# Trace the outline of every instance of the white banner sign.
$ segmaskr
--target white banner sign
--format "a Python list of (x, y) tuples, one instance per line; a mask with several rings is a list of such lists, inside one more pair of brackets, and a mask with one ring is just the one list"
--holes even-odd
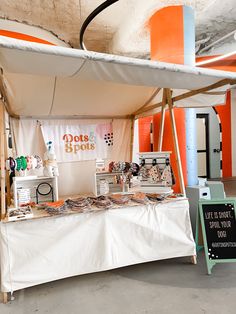
[(102, 158), (108, 158), (110, 154), (112, 147), (113, 143), (113, 139), (112, 124), (107, 122), (106, 124), (84, 125), (43, 125), (42, 128), (43, 136), (46, 143), (50, 141), (52, 142), (53, 146), (58, 162), (66, 162), (73, 161), (90, 160)]

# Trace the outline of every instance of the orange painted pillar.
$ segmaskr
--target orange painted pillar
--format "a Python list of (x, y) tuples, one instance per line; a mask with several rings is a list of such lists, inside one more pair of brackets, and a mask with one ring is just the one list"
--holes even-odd
[[(157, 11), (151, 18), (149, 22), (150, 29), (151, 59), (171, 63), (193, 65), (195, 62), (195, 45), (194, 22), (193, 12), (191, 8), (186, 6), (170, 6)], [(186, 129), (185, 127), (186, 113), (184, 109), (174, 109), (178, 139), (182, 164), (185, 183), (187, 183), (187, 177), (186, 138)], [(176, 192), (180, 190), (177, 170), (176, 159), (174, 152), (174, 146), (169, 115), (167, 111), (165, 121), (165, 128), (164, 132), (163, 145), (162, 149), (165, 151), (172, 151), (172, 155), (171, 159), (174, 173), (177, 178), (174, 188)], [(153, 117), (154, 132), (154, 150), (157, 150), (160, 121), (160, 114), (158, 114)]]

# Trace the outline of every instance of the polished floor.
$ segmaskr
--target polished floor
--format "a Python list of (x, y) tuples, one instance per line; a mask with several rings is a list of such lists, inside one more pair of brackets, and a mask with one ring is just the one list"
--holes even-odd
[[(105, 272), (74, 277), (22, 290), (14, 293), (15, 300), (5, 305), (0, 304), (0, 314), (30, 314), (34, 313), (67, 314), (170, 314), (236, 314), (236, 264), (221, 264), (214, 267), (211, 277), (206, 274), (205, 256), (202, 251), (198, 256), (198, 265), (191, 265), (189, 258), (182, 258), (166, 260), (136, 265)], [(224, 180), (225, 189), (227, 196), (236, 196), (236, 179)]]

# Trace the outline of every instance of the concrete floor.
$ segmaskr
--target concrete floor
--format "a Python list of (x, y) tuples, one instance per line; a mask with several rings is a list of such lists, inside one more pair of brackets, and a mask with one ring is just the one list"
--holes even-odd
[(232, 177), (228, 178), (221, 179), (222, 183), (223, 182), (226, 195), (228, 196), (226, 197), (236, 197), (236, 177)]
[[(74, 277), (29, 288), (14, 293), (15, 299), (6, 305), (0, 304), (0, 314), (30, 314), (34, 313), (67, 314), (161, 314), (169, 313), (186, 314), (236, 314), (236, 264), (224, 264), (216, 265), (211, 276), (207, 275), (204, 255), (202, 251), (198, 257), (198, 265), (191, 265), (188, 258), (180, 258), (136, 265), (105, 272)], [(236, 180), (229, 180), (224, 183), (227, 196), (236, 196)]]
[(207, 276), (204, 256), (201, 252), (198, 258), (198, 265), (191, 265), (188, 258), (181, 258), (142, 264), (132, 266), (110, 271), (74, 277), (22, 290), (14, 294), (15, 300), (6, 305), (0, 304), (0, 314), (30, 314), (34, 313), (67, 314), (158, 314), (172, 313), (185, 314), (236, 314), (236, 264), (223, 264), (215, 266), (211, 276)]

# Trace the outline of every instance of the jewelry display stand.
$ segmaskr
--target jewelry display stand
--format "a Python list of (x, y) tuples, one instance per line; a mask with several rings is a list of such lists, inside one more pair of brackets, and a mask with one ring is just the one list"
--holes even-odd
[[(171, 152), (170, 151), (162, 152), (164, 151), (160, 152), (149, 152), (139, 153), (139, 163), (141, 167), (145, 167), (148, 172), (153, 166), (157, 166), (160, 171), (160, 176), (166, 166), (170, 164), (170, 156)], [(151, 192), (164, 193), (168, 193), (172, 192), (171, 186), (175, 183), (173, 181), (168, 183), (164, 180), (160, 179), (156, 181), (151, 180), (151, 178), (147, 175), (146, 179), (145, 177), (140, 176), (141, 189), (143, 192)]]

